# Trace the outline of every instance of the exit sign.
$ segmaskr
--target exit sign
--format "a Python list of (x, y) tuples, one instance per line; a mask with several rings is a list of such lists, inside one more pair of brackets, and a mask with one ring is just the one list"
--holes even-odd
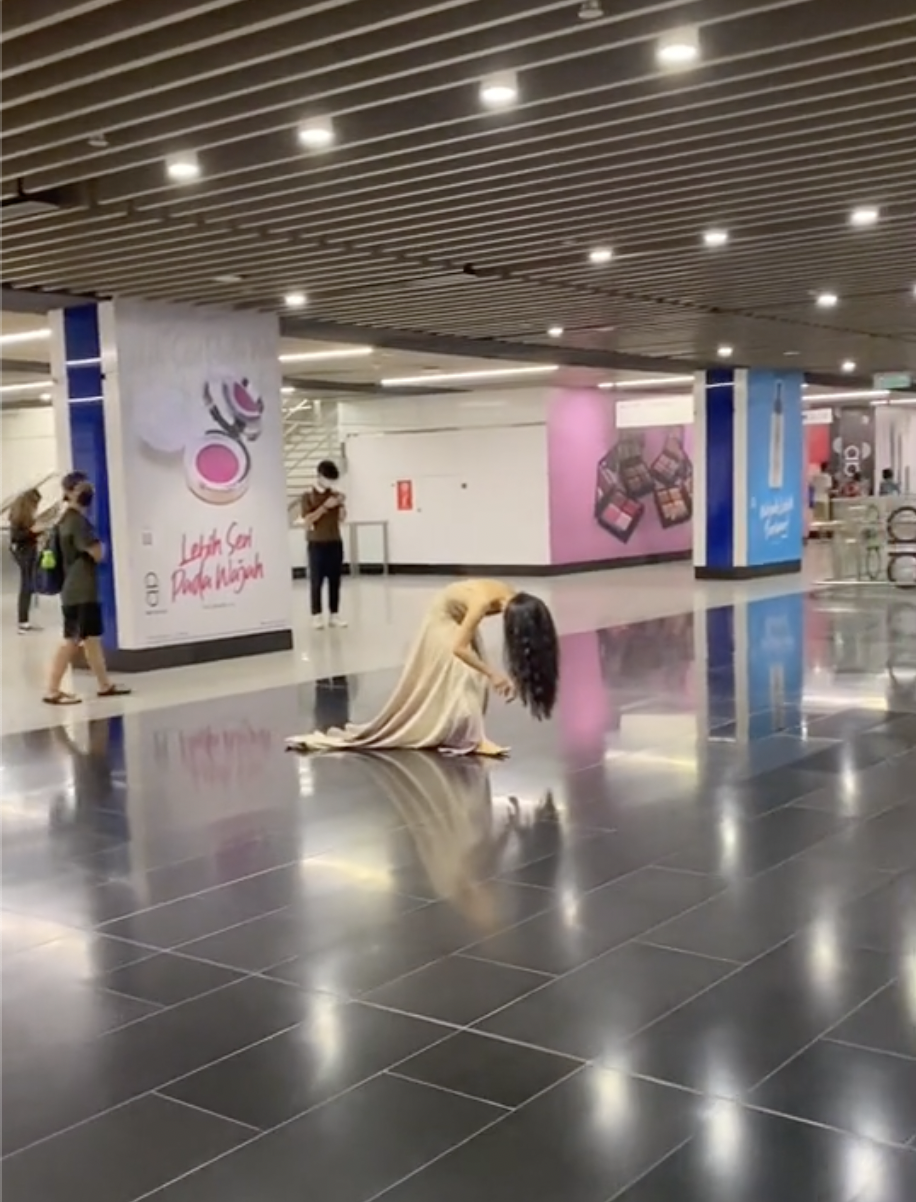
[(873, 378), (874, 388), (881, 390), (909, 390), (913, 385), (913, 377), (911, 372), (883, 372), (875, 374)]

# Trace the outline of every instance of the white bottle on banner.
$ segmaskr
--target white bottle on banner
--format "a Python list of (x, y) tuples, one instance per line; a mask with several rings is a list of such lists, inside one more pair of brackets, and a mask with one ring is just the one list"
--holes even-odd
[(770, 489), (779, 489), (783, 488), (784, 470), (784, 462), (785, 420), (781, 382), (777, 382), (770, 423), (769, 466), (769, 477), (768, 481)]

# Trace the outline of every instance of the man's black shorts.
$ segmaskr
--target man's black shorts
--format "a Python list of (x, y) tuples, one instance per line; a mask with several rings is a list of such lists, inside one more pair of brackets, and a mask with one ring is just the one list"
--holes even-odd
[(80, 642), (88, 638), (100, 638), (103, 633), (103, 626), (101, 606), (96, 602), (73, 605), (66, 605), (62, 607), (63, 620), (63, 635), (66, 640)]

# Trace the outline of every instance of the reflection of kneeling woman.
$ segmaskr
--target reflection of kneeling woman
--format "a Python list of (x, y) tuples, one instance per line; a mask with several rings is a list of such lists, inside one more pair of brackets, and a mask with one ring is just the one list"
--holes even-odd
[[(446, 754), (499, 756), (507, 752), (487, 738), (484, 728), (484, 716), (490, 684), (505, 701), (517, 696), (537, 719), (549, 718), (556, 700), (559, 671), (558, 638), (549, 609), (540, 599), (494, 580), (466, 580), (449, 585), (433, 599), (394, 692), (380, 714), (366, 725), (308, 734), (287, 741), (296, 750), (436, 749)], [(479, 629), (485, 617), (503, 616), (506, 675), (494, 670), (486, 661)]]

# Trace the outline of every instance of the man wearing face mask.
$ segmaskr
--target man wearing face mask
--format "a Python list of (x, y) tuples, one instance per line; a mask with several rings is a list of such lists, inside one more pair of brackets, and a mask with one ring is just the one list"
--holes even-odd
[(339, 469), (331, 460), (323, 460), (317, 467), (317, 486), (307, 490), (301, 500), (301, 515), (307, 530), (308, 552), (308, 566), (313, 624), (316, 630), (324, 628), (322, 591), (327, 580), (331, 627), (342, 627), (346, 625), (339, 615), (340, 590), (343, 567), (343, 544), (341, 534), (341, 524), (345, 519), (345, 497), (335, 487), (339, 480)]
[(57, 526), (57, 537), (64, 575), (60, 596), (63, 616), (63, 640), (52, 662), (45, 702), (52, 705), (71, 705), (80, 703), (80, 698), (61, 689), (64, 676), (74, 661), (81, 646), (88, 665), (96, 678), (99, 697), (126, 695), (130, 690), (114, 684), (108, 675), (102, 643), (103, 626), (97, 579), (97, 568), (104, 555), (103, 547), (87, 515), (94, 496), (93, 486), (83, 472), (73, 471), (62, 479), (65, 508)]

